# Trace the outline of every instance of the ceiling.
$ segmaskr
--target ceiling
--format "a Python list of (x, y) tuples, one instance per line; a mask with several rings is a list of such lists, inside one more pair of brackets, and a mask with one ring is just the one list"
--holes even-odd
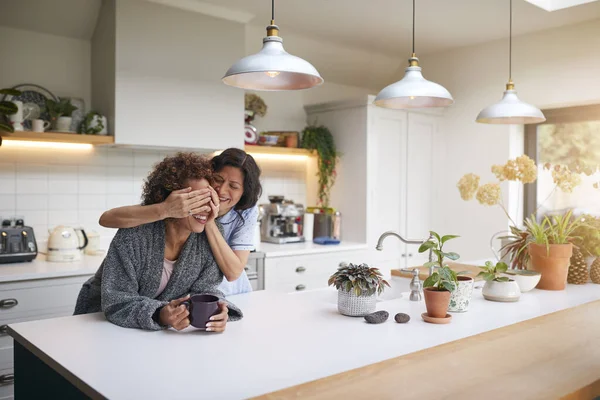
[[(293, 32), (310, 38), (332, 42), (392, 56), (404, 56), (410, 45), (411, 31), (412, 2), (408, 0), (276, 0), (276, 23), (280, 26), (282, 38), (288, 32)], [(508, 37), (508, 0), (417, 0), (416, 5), (416, 50), (419, 55), (500, 39)], [(0, 16), (0, 25), (69, 37), (89, 40), (93, 32), (102, 0), (0, 0), (2, 5)], [(600, 18), (600, 1), (594, 1), (574, 7), (548, 12), (524, 0), (513, 0), (513, 30), (515, 36)], [(155, 2), (180, 7), (262, 27), (270, 22), (271, 1), (267, 0), (148, 0)]]
[[(275, 19), (281, 30), (281, 35), (285, 38), (285, 31), (298, 33), (312, 38), (326, 40), (392, 55), (405, 51), (411, 39), (412, 2), (408, 0), (289, 0), (275, 2)], [(436, 52), (490, 41), (508, 37), (509, 25), (509, 0), (416, 0), (416, 46), (417, 54)], [(523, 0), (513, 0), (513, 28), (514, 36), (600, 18), (600, 2), (598, 1), (552, 12), (548, 12)], [(270, 21), (271, 4), (270, 0), (193, 0), (255, 14), (249, 23), (265, 27)]]

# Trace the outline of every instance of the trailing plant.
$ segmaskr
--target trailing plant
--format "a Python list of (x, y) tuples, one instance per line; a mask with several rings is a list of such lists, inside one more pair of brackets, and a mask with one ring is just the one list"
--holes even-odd
[(573, 231), (573, 236), (575, 237), (574, 244), (581, 249), (585, 256), (600, 256), (600, 218), (587, 214), (581, 216), (582, 223)]
[[(18, 109), (17, 105), (10, 101), (0, 101), (0, 131), (10, 132), (14, 132), (14, 128), (9, 122), (7, 117), (16, 113), (17, 113)], [(21, 92), (17, 90), (13, 89), (0, 89), (0, 95), (16, 96), (20, 96)]]
[(390, 286), (388, 282), (384, 280), (378, 268), (372, 268), (365, 264), (356, 265), (351, 263), (345, 266), (339, 267), (337, 271), (328, 279), (328, 286), (334, 285), (336, 289), (348, 292), (354, 291), (357, 296), (370, 296), (375, 293), (380, 294), (384, 291), (385, 286)]
[(339, 155), (337, 151), (333, 137), (329, 129), (324, 126), (309, 125), (303, 130), (302, 143), (303, 148), (317, 151), (318, 159), (318, 174), (319, 179), (318, 202), (321, 207), (329, 207), (330, 196), (330, 192), (337, 176), (336, 167)]
[(50, 117), (52, 122), (63, 116), (67, 117), (71, 116), (73, 111), (77, 110), (78, 108), (72, 105), (69, 99), (63, 98), (57, 102), (51, 99), (46, 99), (45, 104), (46, 109)]
[(419, 247), (419, 253), (430, 251), (434, 254), (436, 259), (424, 264), (425, 267), (437, 266), (437, 270), (433, 274), (426, 279), (423, 285), (425, 287), (431, 287), (440, 291), (448, 291), (452, 292), (456, 289), (458, 281), (457, 275), (461, 274), (464, 272), (457, 273), (452, 270), (446, 265), (444, 265), (444, 259), (447, 258), (454, 261), (460, 258), (459, 254), (452, 252), (445, 252), (443, 248), (446, 242), (460, 236), (454, 235), (449, 235), (441, 236), (434, 231), (430, 231), (430, 238)]
[(500, 275), (508, 270), (508, 265), (503, 262), (499, 262), (494, 265), (491, 261), (487, 261), (484, 266), (479, 268), (484, 269), (476, 277), (481, 277), (486, 281), (506, 282), (510, 282), (512, 280), (508, 277), (504, 277)]
[[(79, 133), (84, 134), (96, 134), (100, 132), (104, 129), (104, 125), (101, 114), (95, 111), (89, 111), (86, 115), (79, 128)], [(96, 126), (91, 126), (95, 116), (99, 117), (96, 120)]]

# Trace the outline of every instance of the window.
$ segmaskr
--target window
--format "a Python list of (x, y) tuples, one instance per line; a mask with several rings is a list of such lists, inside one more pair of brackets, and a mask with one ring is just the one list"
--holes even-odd
[[(527, 125), (525, 129), (525, 151), (539, 165), (538, 178), (534, 185), (526, 185), (525, 200), (525, 216), (529, 216), (537, 210), (538, 219), (547, 214), (563, 213), (569, 209), (573, 209), (575, 215), (579, 215), (584, 213), (600, 216), (600, 189), (593, 187), (600, 183), (600, 173), (598, 169), (600, 162), (600, 105), (544, 110), (547, 119), (544, 123), (535, 125)], [(567, 166), (572, 170), (580, 169), (585, 172), (581, 174), (582, 183), (569, 194), (556, 189), (551, 173), (544, 170), (544, 163), (557, 164)]]

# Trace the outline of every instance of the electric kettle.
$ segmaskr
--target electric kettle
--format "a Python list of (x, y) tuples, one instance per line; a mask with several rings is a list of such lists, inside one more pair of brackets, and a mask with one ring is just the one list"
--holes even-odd
[[(83, 249), (88, 245), (88, 239), (85, 230), (62, 225), (54, 228), (50, 233), (48, 240), (48, 244), (47, 261), (54, 262), (69, 262), (82, 260)], [(80, 232), (81, 236), (77, 234)]]

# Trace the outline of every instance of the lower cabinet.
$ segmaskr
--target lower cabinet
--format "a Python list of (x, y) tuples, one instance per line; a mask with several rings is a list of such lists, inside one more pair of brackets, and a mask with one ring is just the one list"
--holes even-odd
[(72, 315), (78, 294), (82, 285), (91, 275), (83, 276), (45, 279), (0, 283), (0, 400), (12, 399), (14, 391), (13, 386), (13, 340), (6, 332), (7, 324)]
[(268, 290), (289, 293), (307, 290), (323, 288), (327, 287), (328, 278), (344, 263), (357, 263), (368, 262), (365, 258), (367, 251), (340, 251), (327, 254), (318, 254), (302, 256), (265, 257), (265, 289)]

